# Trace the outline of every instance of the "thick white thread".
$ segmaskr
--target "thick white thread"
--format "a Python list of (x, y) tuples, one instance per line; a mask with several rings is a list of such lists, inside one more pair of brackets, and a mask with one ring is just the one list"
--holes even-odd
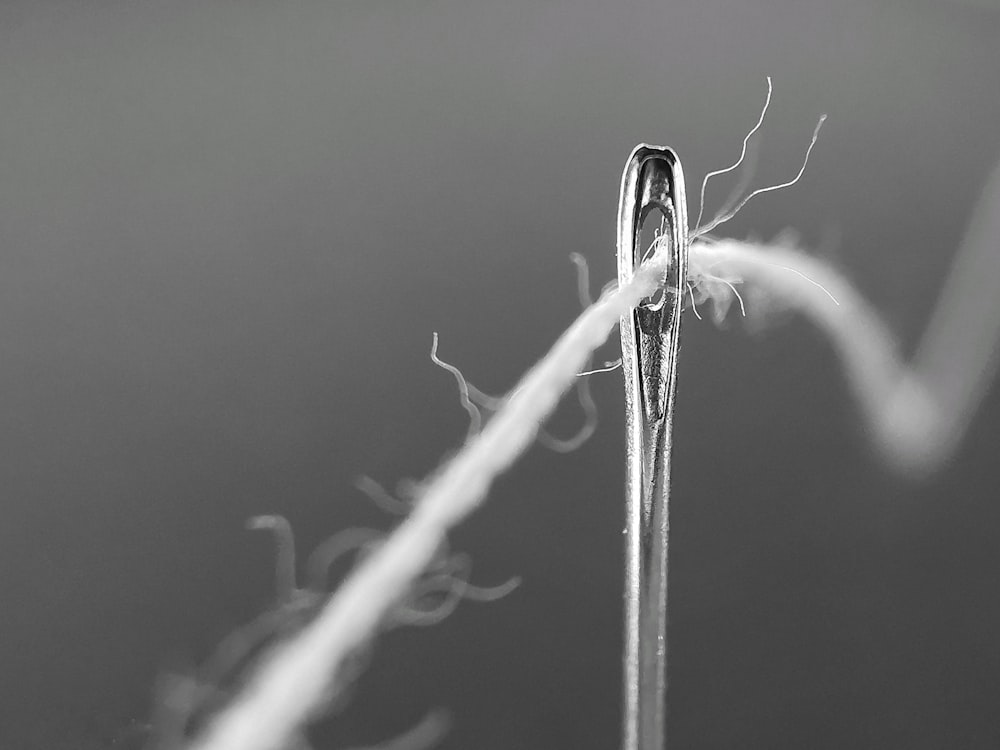
[(603, 296), (575, 320), (543, 358), (524, 376), (514, 394), (481, 432), (469, 438), (461, 451), (428, 480), (411, 513), (385, 543), (363, 561), (345, 581), (318, 616), (295, 639), (276, 648), (249, 681), (242, 694), (210, 724), (206, 732), (188, 745), (193, 750), (278, 750), (323, 707), (350, 655), (377, 632), (381, 621), (404, 596), (412, 583), (433, 559), (448, 530), (473, 510), (483, 499), (494, 479), (509, 467), (531, 443), (541, 422), (553, 411), (561, 395), (574, 384), (578, 372), (626, 314), (655, 291), (670, 261), (659, 253), (641, 267), (629, 283)]

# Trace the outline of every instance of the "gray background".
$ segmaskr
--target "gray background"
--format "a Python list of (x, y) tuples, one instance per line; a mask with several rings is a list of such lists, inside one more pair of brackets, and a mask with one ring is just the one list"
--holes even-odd
[[(202, 657), (219, 638), (268, 602), (271, 546), (241, 529), (247, 515), (280, 511), (292, 520), (306, 549), (342, 527), (391, 524), (351, 484), (363, 472), (386, 482), (425, 475), (466, 429), (451, 378), (427, 360), (432, 330), (442, 334), (441, 354), (487, 391), (504, 391), (577, 312), (571, 250), (590, 259), (596, 287), (613, 278), (616, 196), (623, 160), (639, 140), (674, 146), (692, 183), (731, 160), (758, 111), (769, 73), (776, 83), (757, 173), (758, 185), (793, 175), (818, 114), (830, 116), (801, 185), (754, 201), (728, 229), (734, 237), (798, 228), (806, 245), (826, 248), (913, 348), (979, 191), (1000, 153), (1000, 14), (992, 2), (727, 0), (671, 2), (6, 2), (0, 8), (0, 460), (4, 523), (0, 524), (0, 745), (13, 749), (105, 748), (147, 712), (157, 671)], [(1000, 464), (1000, 390), (990, 392), (959, 454), (943, 473), (920, 487), (893, 478), (871, 458), (829, 346), (800, 321), (752, 338), (738, 321), (727, 330), (686, 318), (676, 427), (670, 726), (676, 748), (992, 748), (1000, 744)], [(475, 580), (526, 579), (509, 600), (466, 605), (443, 626), (386, 636), (350, 704), (317, 739), (321, 748), (379, 741), (411, 725), (431, 706), (450, 706), (456, 722), (445, 748), (612, 748), (618, 744), (623, 432), (620, 374), (593, 378), (603, 424), (589, 445), (567, 457), (536, 448), (496, 487), (487, 506), (455, 534), (456, 547), (475, 553)], [(580, 414), (567, 404), (553, 429), (571, 432)]]

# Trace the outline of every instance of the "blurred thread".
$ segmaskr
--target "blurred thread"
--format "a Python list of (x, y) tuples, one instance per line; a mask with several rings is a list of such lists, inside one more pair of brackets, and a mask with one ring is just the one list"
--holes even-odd
[(246, 525), (247, 530), (260, 530), (269, 531), (274, 534), (276, 549), (276, 566), (275, 591), (278, 604), (283, 604), (291, 602), (297, 590), (296, 575), (296, 554), (294, 536), (290, 524), (282, 515), (263, 515), (253, 517), (247, 520)]
[(877, 313), (844, 278), (826, 264), (778, 241), (767, 246), (729, 240), (692, 244), (690, 282), (704, 299), (711, 299), (724, 316), (730, 297), (719, 284), (744, 283), (768, 296), (769, 303), (800, 311), (828, 336), (838, 354), (874, 444), (889, 465), (902, 474), (918, 478), (937, 470), (952, 454), (967, 429), (997, 367), (997, 345), (1000, 334), (1000, 296), (995, 289), (1000, 278), (1000, 168), (998, 164), (984, 190), (911, 367), (901, 360), (895, 338)]
[(995, 167), (981, 195), (953, 264), (936, 308), (914, 359), (914, 370), (920, 377), (927, 391), (934, 397), (941, 421), (937, 427), (939, 450), (943, 458), (955, 450), (996, 372), (998, 361), (997, 339), (1000, 332), (1000, 220), (1000, 162)]
[[(249, 675), (274, 652), (275, 644), (295, 637), (320, 610), (328, 595), (334, 565), (352, 553), (356, 565), (382, 544), (382, 534), (374, 529), (354, 528), (337, 533), (317, 546), (307, 560), (308, 583), (304, 589), (297, 586), (295, 575), (294, 538), (290, 524), (283, 516), (258, 516), (248, 520), (248, 529), (273, 531), (278, 544), (277, 568), (291, 567), (290, 594), (283, 592), (289, 582), (279, 574), (277, 603), (250, 622), (229, 634), (196, 672), (166, 675), (158, 687), (157, 711), (148, 750), (176, 750), (186, 744), (186, 738), (197, 733), (232, 700)], [(402, 626), (432, 626), (449, 617), (462, 601), (491, 602), (507, 596), (521, 584), (517, 576), (492, 587), (470, 583), (472, 563), (470, 555), (450, 552), (447, 543), (443, 543), (425, 568), (382, 620), (382, 630)], [(338, 683), (330, 686), (324, 709), (330, 711), (341, 706), (351, 684), (365, 665), (365, 649), (354, 649), (340, 667)], [(419, 737), (438, 737), (428, 732), (431, 724), (442, 730), (440, 711), (436, 720), (411, 737), (412, 732), (371, 749), (422, 747)], [(284, 750), (311, 750), (302, 728), (290, 732)]]

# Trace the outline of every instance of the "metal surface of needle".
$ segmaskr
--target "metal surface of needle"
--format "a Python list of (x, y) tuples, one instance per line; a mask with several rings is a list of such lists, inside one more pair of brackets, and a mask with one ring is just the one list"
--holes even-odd
[(627, 282), (635, 272), (644, 248), (638, 247), (644, 223), (652, 212), (659, 212), (663, 233), (658, 241), (660, 253), (665, 247), (672, 257), (661, 294), (640, 304), (620, 325), (626, 401), (626, 541), (623, 750), (664, 750), (666, 741), (667, 592), (671, 436), (680, 322), (688, 259), (686, 206), (682, 170), (676, 154), (670, 149), (641, 144), (632, 152), (625, 166), (621, 186), (617, 240), (619, 285)]

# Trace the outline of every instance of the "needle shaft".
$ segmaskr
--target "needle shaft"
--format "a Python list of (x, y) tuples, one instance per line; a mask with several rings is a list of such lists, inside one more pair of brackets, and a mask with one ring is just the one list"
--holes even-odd
[(660, 214), (663, 233), (656, 240), (655, 252), (670, 252), (671, 261), (661, 294), (642, 303), (620, 322), (626, 401), (626, 538), (623, 750), (664, 750), (666, 746), (667, 634), (667, 592), (671, 432), (681, 311), (687, 268), (687, 224), (683, 177), (679, 161), (672, 150), (642, 144), (633, 151), (623, 173), (618, 220), (618, 273), (620, 285), (632, 278), (640, 258), (638, 245), (644, 223), (654, 210)]

